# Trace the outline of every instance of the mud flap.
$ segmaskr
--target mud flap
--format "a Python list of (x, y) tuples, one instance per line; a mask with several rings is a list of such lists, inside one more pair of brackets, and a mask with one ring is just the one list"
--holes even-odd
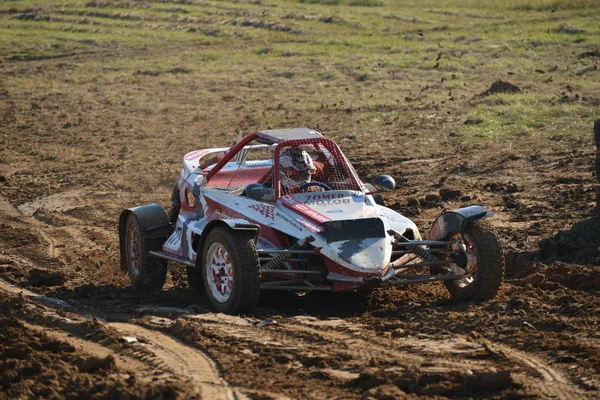
[(163, 208), (157, 204), (153, 203), (147, 205), (126, 209), (121, 212), (119, 219), (119, 235), (121, 270), (127, 271), (126, 262), (126, 225), (129, 214), (133, 213), (138, 221), (140, 227), (144, 236), (144, 240), (149, 241), (162, 239), (165, 240), (171, 235), (173, 229)]
[(481, 206), (474, 205), (442, 213), (434, 222), (429, 234), (429, 240), (440, 240), (449, 236), (450, 234), (463, 231), (470, 226), (473, 222), (491, 217), (494, 213)]

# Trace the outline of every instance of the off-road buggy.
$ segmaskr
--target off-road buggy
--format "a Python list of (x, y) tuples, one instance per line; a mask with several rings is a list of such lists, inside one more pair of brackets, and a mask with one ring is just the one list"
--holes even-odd
[[(452, 296), (460, 300), (485, 300), (496, 295), (504, 275), (504, 257), (498, 238), (486, 219), (492, 214), (484, 208), (476, 205), (442, 213), (434, 222), (427, 240), (423, 240), (415, 223), (397, 212), (384, 206), (380, 192), (394, 189), (395, 181), (387, 175), (376, 176), (371, 184), (363, 183), (336, 143), (312, 129), (298, 128), (260, 131), (245, 137), (229, 148), (214, 148), (190, 152), (184, 156), (182, 173), (174, 188), (169, 216), (158, 203), (123, 210), (119, 220), (121, 266), (127, 271), (134, 286), (144, 290), (160, 290), (164, 284), (169, 261), (186, 265), (189, 284), (205, 293), (213, 307), (220, 312), (237, 314), (254, 310), (262, 290), (315, 291), (367, 291), (377, 288), (423, 282), (443, 281)], [(280, 185), (279, 158), (281, 151), (292, 146), (304, 149), (320, 168), (308, 184), (289, 190)], [(272, 200), (264, 201), (261, 190), (254, 193), (258, 183), (272, 190)]]

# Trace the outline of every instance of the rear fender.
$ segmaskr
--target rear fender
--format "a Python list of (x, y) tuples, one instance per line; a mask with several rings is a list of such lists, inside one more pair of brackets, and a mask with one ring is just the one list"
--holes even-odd
[(484, 219), (488, 218), (494, 215), (494, 213), (481, 206), (475, 205), (441, 213), (434, 222), (429, 234), (428, 240), (441, 240), (449, 236), (454, 233), (462, 232), (475, 222)]
[(196, 268), (202, 268), (201, 261), (202, 263), (201, 249), (203, 248), (205, 240), (211, 230), (218, 226), (226, 227), (242, 234), (246, 234), (256, 242), (258, 239), (260, 232), (260, 226), (243, 219), (228, 219), (222, 220), (219, 219), (210, 221), (200, 232), (197, 232), (192, 228), (193, 233), (199, 235), (196, 247), (197, 252), (196, 259)]
[(134, 214), (137, 220), (145, 241), (157, 240), (162, 239), (164, 242), (171, 234), (173, 229), (164, 210), (160, 205), (154, 203), (133, 208), (126, 209), (121, 212), (119, 219), (119, 237), (120, 251), (121, 269), (126, 271), (126, 226), (127, 220), (130, 214)]

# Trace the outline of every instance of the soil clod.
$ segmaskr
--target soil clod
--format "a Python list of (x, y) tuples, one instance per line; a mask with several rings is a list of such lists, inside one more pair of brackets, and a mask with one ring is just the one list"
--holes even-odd
[(33, 286), (60, 286), (64, 284), (66, 280), (65, 274), (57, 271), (49, 271), (36, 268), (29, 271), (29, 284)]
[(480, 94), (479, 97), (483, 97), (499, 93), (520, 93), (521, 89), (517, 86), (508, 82), (502, 81), (500, 80), (493, 83), (490, 88)]

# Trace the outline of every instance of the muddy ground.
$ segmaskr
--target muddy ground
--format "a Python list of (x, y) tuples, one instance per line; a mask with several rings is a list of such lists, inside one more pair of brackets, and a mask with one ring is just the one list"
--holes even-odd
[[(587, 215), (594, 199), (593, 152), (562, 151), (535, 157), (517, 156), (505, 157), (481, 149), (466, 165), (457, 155), (428, 159), (410, 159), (399, 162), (407, 181), (386, 199), (390, 205), (410, 216), (426, 228), (441, 210), (477, 201), (498, 212), (493, 220), (505, 247), (507, 262), (506, 280), (497, 298), (484, 303), (453, 304), (441, 283), (378, 291), (364, 302), (341, 295), (310, 295), (265, 294), (254, 315), (232, 317), (211, 313), (205, 301), (186, 286), (183, 271), (173, 264), (166, 289), (150, 297), (132, 289), (118, 265), (117, 218), (121, 207), (139, 203), (134, 189), (111, 184), (108, 170), (121, 168), (131, 175), (153, 168), (142, 158), (125, 166), (115, 152), (120, 145), (92, 148), (98, 161), (63, 164), (35, 156), (40, 142), (29, 130), (46, 122), (33, 113), (10, 111), (5, 102), (3, 121), (13, 131), (18, 129), (10, 119), (26, 114), (29, 128), (3, 138), (11, 163), (3, 165), (0, 268), (1, 334), (0, 384), (5, 398), (49, 398), (56, 396), (96, 398), (185, 398), (214, 392), (224, 397), (234, 394), (240, 398), (400, 398), (416, 396), (460, 398), (557, 397), (593, 398), (598, 394), (600, 357), (598, 329), (598, 223)], [(361, 155), (350, 148), (350, 156), (357, 160), (358, 171), (391, 166), (391, 162)], [(441, 200), (439, 187), (461, 191), (454, 199)], [(70, 130), (56, 130), (52, 140), (69, 141)], [(151, 186), (168, 185), (146, 174)], [(166, 189), (155, 200), (166, 205)], [(156, 152), (169, 151), (157, 143)]]
[[(0, 91), (0, 279), (0, 398), (255, 398), (440, 398), (596, 398), (600, 396), (599, 273), (600, 222), (590, 215), (595, 198), (593, 134), (589, 126), (589, 140), (552, 143), (531, 148), (527, 139), (473, 146), (446, 143), (445, 150), (420, 145), (419, 152), (409, 152), (421, 133), (454, 123), (446, 119), (418, 120), (403, 127), (406, 143), (383, 136), (346, 138), (342, 132), (344, 124), (355, 124), (351, 112), (333, 116), (319, 128), (327, 135), (328, 123), (360, 174), (366, 178), (384, 171), (397, 177), (399, 188), (385, 197), (388, 205), (414, 219), (425, 234), (431, 223), (442, 210), (477, 203), (497, 212), (492, 220), (503, 243), (507, 262), (505, 281), (496, 299), (482, 303), (454, 304), (441, 283), (377, 291), (365, 300), (341, 295), (314, 295), (264, 294), (254, 315), (228, 316), (212, 313), (206, 301), (187, 286), (184, 271), (172, 264), (166, 288), (151, 296), (132, 289), (118, 262), (117, 218), (123, 208), (155, 201), (167, 207), (170, 188), (177, 177), (182, 154), (195, 148), (233, 142), (237, 130), (248, 133), (261, 128), (260, 121), (221, 103), (205, 104), (201, 120), (193, 123), (199, 134), (185, 133), (191, 117), (178, 118), (165, 107), (158, 113), (103, 98), (102, 89), (92, 80), (68, 91), (58, 88), (51, 94), (37, 94), (34, 87)], [(96, 54), (51, 59), (4, 62), (0, 67), (4, 74), (45, 80), (99, 59)], [(307, 126), (302, 114), (289, 113), (286, 126)], [(272, 107), (267, 98), (248, 105), (255, 111)], [(176, 103), (178, 94), (167, 92), (161, 101)], [(113, 91), (121, 83), (111, 81)]]

